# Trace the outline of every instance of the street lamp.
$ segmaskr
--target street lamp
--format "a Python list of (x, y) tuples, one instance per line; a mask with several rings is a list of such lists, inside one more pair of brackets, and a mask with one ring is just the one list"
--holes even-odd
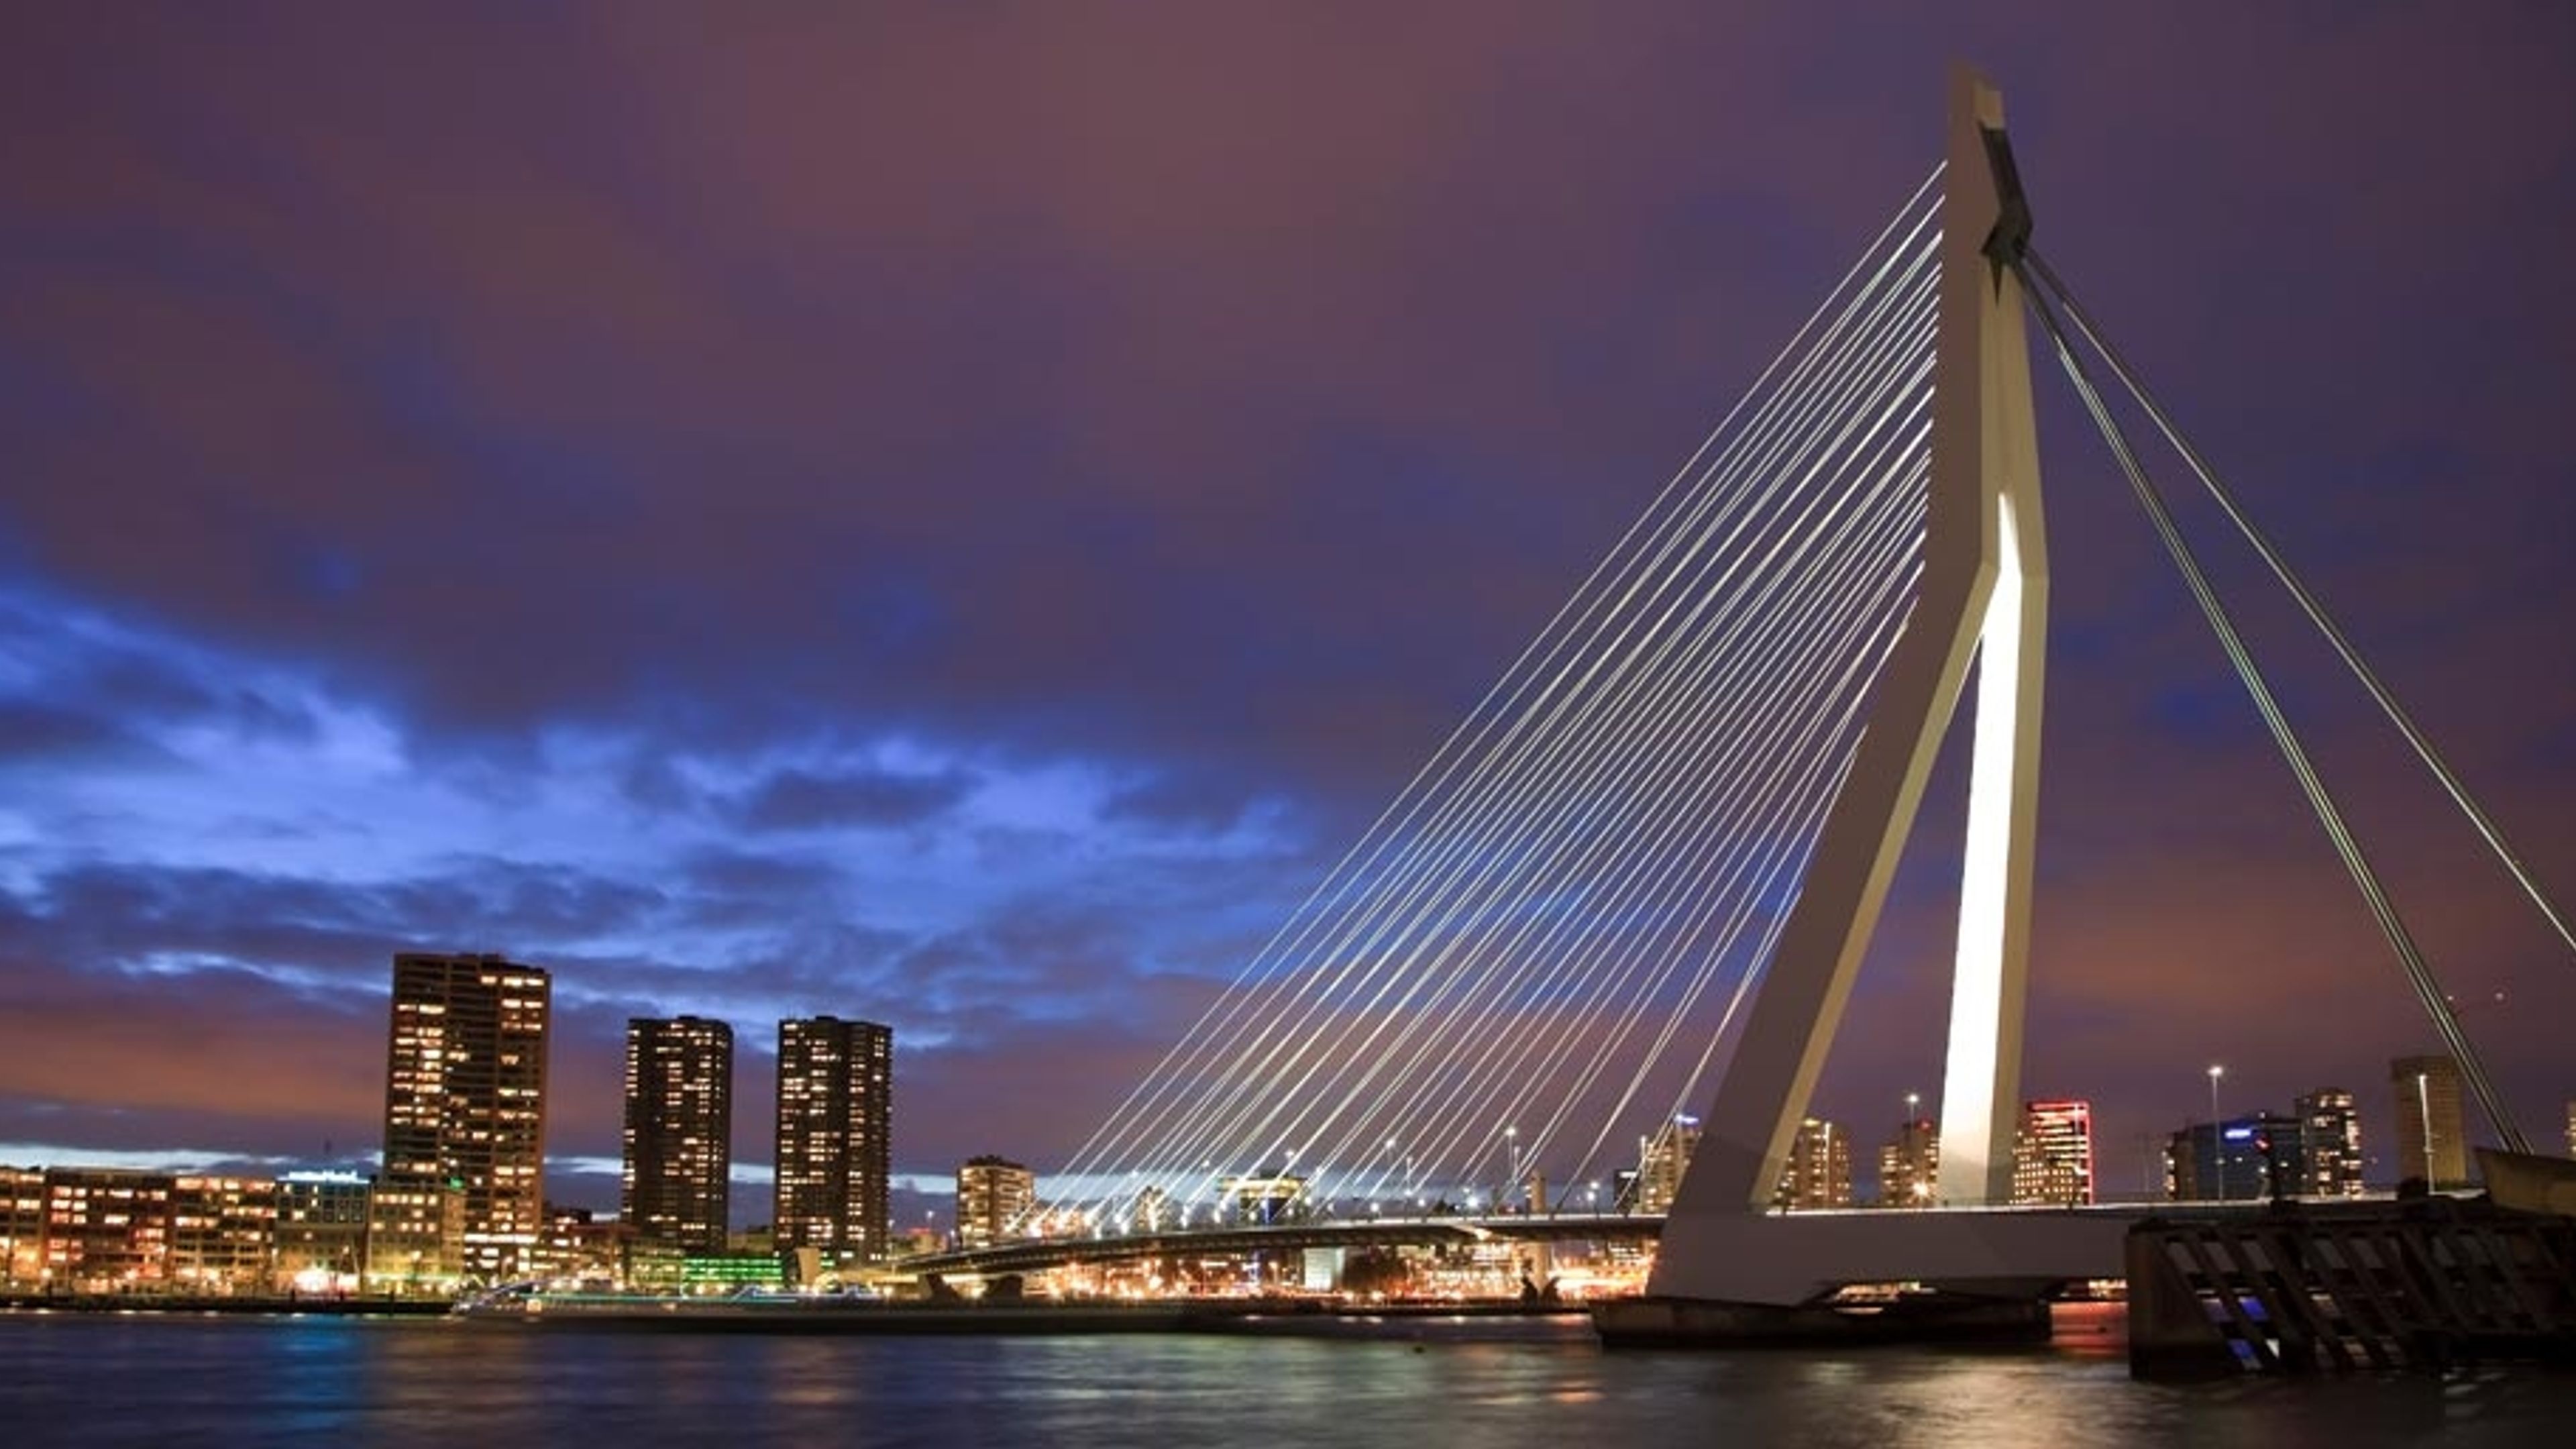
[(2434, 1166), (2434, 1143), (2433, 1126), (2429, 1108), (2428, 1074), (2420, 1071), (2416, 1075), (2416, 1082), (2423, 1149), (2423, 1179), (2428, 1190), (2436, 1185), (2436, 1174)]
[(2220, 1084), (2225, 1072), (2223, 1065), (2213, 1064), (2207, 1068), (2210, 1095), (2211, 1123), (2213, 1150), (2213, 1174), (2215, 1178), (2216, 1198), (2222, 1201), (2226, 1198), (2225, 1163), (2225, 1138), (2220, 1120), (2219, 1093)]

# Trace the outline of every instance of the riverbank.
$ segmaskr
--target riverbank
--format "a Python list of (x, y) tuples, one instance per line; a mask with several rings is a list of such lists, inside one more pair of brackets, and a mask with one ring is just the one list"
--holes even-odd
[(825, 1298), (806, 1300), (742, 1300), (573, 1295), (461, 1313), (446, 1301), (301, 1297), (194, 1298), (158, 1295), (64, 1295), (0, 1299), (0, 1314), (451, 1318), (462, 1324), (503, 1330), (556, 1329), (650, 1332), (859, 1335), (1000, 1336), (1214, 1332), (1364, 1336), (1389, 1326), (1442, 1322), (1582, 1319), (1581, 1311), (1497, 1303), (1350, 1305), (1298, 1299), (1199, 1299), (1130, 1303), (1062, 1303), (1050, 1301), (890, 1302)]
[(116, 1294), (85, 1294), (81, 1295), (0, 1296), (0, 1313), (19, 1314), (53, 1313), (366, 1317), (439, 1317), (450, 1312), (452, 1304), (438, 1299), (399, 1299), (297, 1295), (265, 1296), (207, 1296)]

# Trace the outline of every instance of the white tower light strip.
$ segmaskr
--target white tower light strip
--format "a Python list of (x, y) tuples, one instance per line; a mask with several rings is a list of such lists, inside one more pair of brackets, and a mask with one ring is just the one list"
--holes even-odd
[(2018, 264), (2030, 225), (2011, 162), (2000, 95), (1965, 70), (1953, 78), (1946, 174), (1948, 225), (1941, 256), (1939, 370), (1922, 598), (1872, 708), (1873, 723), (1822, 831), (1801, 895), (1703, 1125), (1703, 1135), (1667, 1223), (1651, 1292), (1682, 1298), (1736, 1299), (1727, 1248), (1736, 1222), (1768, 1206), (1873, 930), (1935, 756), (1974, 661), (1980, 670), (1942, 1133), (1943, 1195), (1952, 1202), (2001, 1202), (2009, 1197), (2028, 938), (2046, 608), (2046, 555)]

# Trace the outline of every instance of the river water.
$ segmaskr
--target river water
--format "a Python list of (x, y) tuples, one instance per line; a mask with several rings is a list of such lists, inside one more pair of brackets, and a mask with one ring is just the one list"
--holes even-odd
[(1372, 1337), (1177, 1334), (1127, 1337), (993, 1338), (644, 1335), (447, 1321), (0, 1314), (0, 1445), (425, 1445), (470, 1449), (541, 1443), (598, 1446), (809, 1444), (979, 1446), (1247, 1446), (1251, 1449), (1548, 1445), (1608, 1449), (1678, 1444), (1861, 1446), (2391, 1445), (2536, 1446), (2576, 1443), (2576, 1376), (2527, 1373), (2158, 1386), (2131, 1382), (2124, 1359), (2104, 1345), (2000, 1353), (1916, 1350), (1603, 1353), (1578, 1320), (1406, 1324)]

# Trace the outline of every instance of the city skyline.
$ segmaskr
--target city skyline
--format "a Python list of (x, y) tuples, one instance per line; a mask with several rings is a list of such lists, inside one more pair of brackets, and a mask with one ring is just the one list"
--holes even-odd
[[(720, 53), (635, 15), (521, 20), (511, 41), (429, 15), (277, 25), (166, 15), (139, 49), (90, 16), (39, 16), (0, 67), (0, 116), (49, 144), (0, 157), (0, 447), (0, 773), (0, 1160), (152, 1154), (202, 1167), (363, 1160), (383, 1122), (381, 970), (392, 951), (496, 950), (554, 973), (554, 1195), (614, 1202), (623, 1022), (636, 1016), (774, 1022), (844, 1007), (888, 1022), (907, 1052), (895, 1174), (935, 1186), (976, 1153), (1053, 1169), (1251, 953), (1687, 452), (1936, 152), (1942, 56), (1970, 53), (2007, 87), (2042, 246), (2098, 307), (2553, 886), (2576, 889), (2576, 698), (2553, 622), (2576, 613), (2559, 402), (2576, 376), (2558, 275), (2571, 127), (2550, 61), (2576, 41), (2559, 15), (1921, 20), (1830, 71), (1763, 60), (1843, 54), (1843, 34), (1792, 18), (1703, 34), (1678, 10), (1670, 37), (1529, 15), (1506, 54), (1450, 66), (1451, 24), (1195, 20), (1143, 47), (1110, 22), (750, 24)], [(2139, 1180), (2139, 1138), (2200, 1112), (2206, 1064), (2226, 1061), (2225, 1116), (2340, 1081), (2378, 1121), (2378, 1065), (2437, 1045), (2063, 398), (2040, 419), (2059, 577), (2026, 1078), (2095, 1102), (2103, 1185)], [(2553, 1024), (2576, 1018), (2576, 978), (2289, 631), (2269, 629), (2299, 710), (2535, 1142), (2574, 1090)], [(1902, 1092), (1935, 1082), (1956, 778), (1936, 794), (1812, 1110), (1873, 1146)], [(748, 1039), (736, 1054), (735, 1141), (768, 1142), (775, 1053)], [(2479, 237), (2478, 288), (2441, 275), (2461, 234)], [(940, 118), (1007, 76), (1013, 101)]]

